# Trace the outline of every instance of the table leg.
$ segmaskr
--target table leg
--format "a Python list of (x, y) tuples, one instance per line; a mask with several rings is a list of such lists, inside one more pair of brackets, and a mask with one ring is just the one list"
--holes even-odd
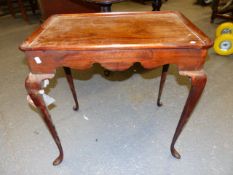
[(30, 97), (29, 102), (32, 100), (33, 104), (38, 108), (42, 115), (42, 117), (50, 132), (58, 148), (59, 152), (59, 156), (54, 160), (53, 165), (57, 165), (61, 163), (63, 159), (63, 150), (61, 145), (60, 140), (57, 133), (51, 117), (49, 113), (46, 105), (44, 100), (42, 96), (43, 92), (43, 86), (42, 88), (43, 80), (49, 79), (54, 77), (54, 74), (34, 74), (30, 73), (26, 79), (25, 84), (25, 86)]
[(179, 136), (188, 120), (202, 93), (206, 83), (207, 78), (205, 72), (202, 70), (198, 71), (182, 71), (178, 72), (182, 75), (191, 77), (191, 87), (188, 98), (187, 99), (177, 127), (174, 135), (173, 138), (170, 149), (172, 154), (175, 158), (180, 159), (181, 157), (174, 147), (175, 144)]
[(75, 104), (73, 107), (73, 109), (77, 111), (79, 108), (78, 99), (77, 101), (77, 96), (75, 88), (73, 81), (72, 72), (71, 74), (71, 69), (68, 67), (63, 67), (66, 77), (67, 80), (71, 91), (72, 93)]
[[(111, 4), (100, 3), (99, 6), (100, 4), (101, 12), (106, 12), (104, 13), (111, 12), (111, 8), (112, 4), (110, 3)], [(104, 71), (104, 75), (107, 77), (109, 77), (111, 73), (111, 71), (105, 69)]]
[(167, 73), (169, 68), (169, 64), (165, 64), (167, 65), (163, 65), (162, 73), (160, 83), (159, 92), (157, 102), (157, 104), (159, 107), (163, 105), (162, 104), (160, 100), (161, 100), (161, 97), (165, 81), (166, 81)]

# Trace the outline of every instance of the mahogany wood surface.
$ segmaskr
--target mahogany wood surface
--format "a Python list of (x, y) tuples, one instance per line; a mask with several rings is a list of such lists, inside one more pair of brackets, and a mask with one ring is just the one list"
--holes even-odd
[(90, 50), (122, 49), (133, 48), (137, 49), (142, 48), (200, 48), (206, 47), (207, 49), (211, 44), (209, 38), (193, 25), (182, 15), (176, 12), (151, 12), (111, 13), (78, 14), (56, 15), (48, 20), (21, 46), (21, 50)]
[(138, 61), (144, 68), (151, 69), (159, 66), (163, 66), (158, 99), (158, 105), (161, 106), (160, 100), (169, 65), (170, 64), (176, 64), (180, 75), (191, 77), (191, 89), (182, 113), (171, 144), (171, 152), (174, 157), (180, 158), (179, 153), (175, 150), (174, 146), (184, 126), (188, 120), (205, 86), (206, 80), (206, 76), (203, 67), (208, 48), (212, 47), (212, 41), (186, 18), (181, 14), (177, 12), (167, 11), (162, 12), (144, 12), (112, 13), (56, 15), (50, 18), (21, 45), (20, 49), (25, 52), (29, 67), (31, 72), (27, 78), (25, 85), (29, 95), (28, 101), (34, 104), (40, 111), (59, 149), (59, 157), (54, 161), (54, 165), (58, 165), (63, 160), (63, 151), (57, 133), (42, 97), (45, 80), (54, 77), (57, 67), (65, 67), (66, 77), (68, 81), (75, 100), (75, 105), (74, 109), (78, 110), (78, 103), (72, 80), (69, 68), (84, 70), (90, 68), (95, 62), (100, 64), (107, 69), (117, 71), (122, 71), (127, 69)]

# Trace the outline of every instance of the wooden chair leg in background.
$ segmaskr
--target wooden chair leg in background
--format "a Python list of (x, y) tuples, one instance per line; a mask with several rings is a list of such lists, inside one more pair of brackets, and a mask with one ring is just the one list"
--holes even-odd
[(0, 6), (0, 16), (4, 14), (3, 10), (2, 9), (1, 4)]
[(32, 0), (29, 0), (30, 6), (33, 14), (35, 15), (36, 13), (36, 1)]
[(9, 11), (9, 12), (15, 19), (15, 12), (13, 8), (13, 4), (12, 0), (7, 0), (7, 4)]
[(213, 23), (215, 18), (216, 18), (216, 16), (218, 12), (218, 10), (219, 0), (213, 0), (212, 4), (212, 8), (211, 21), (209, 22)]
[(25, 21), (29, 23), (29, 19), (27, 14), (26, 9), (24, 5), (23, 0), (17, 0), (18, 6), (20, 10), (22, 16)]
[[(9, 12), (14, 18), (16, 15), (14, 8), (14, 3), (18, 4), (17, 5), (18, 10), (19, 9), (22, 16), (24, 20), (28, 23), (29, 23), (29, 19), (26, 8), (24, 2), (24, 0), (15, 0), (17, 1), (11, 0), (7, 0), (7, 4), (9, 11)], [(36, 12), (37, 6), (36, 1), (32, 0), (29, 0), (30, 7), (32, 11), (33, 14), (37, 13)]]

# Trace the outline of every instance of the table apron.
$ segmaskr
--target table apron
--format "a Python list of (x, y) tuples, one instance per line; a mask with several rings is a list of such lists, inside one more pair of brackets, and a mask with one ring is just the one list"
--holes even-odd
[(152, 69), (165, 64), (173, 64), (177, 65), (179, 70), (197, 70), (201, 69), (205, 61), (205, 58), (207, 54), (207, 49), (151, 49), (129, 50), (122, 50), (114, 50), (72, 51), (27, 51), (26, 54), (27, 61), (31, 72), (34, 73), (54, 73), (58, 67), (69, 67), (74, 69), (83, 70), (91, 68), (94, 63), (99, 63), (103, 67), (110, 70), (115, 71), (122, 71), (127, 69), (137, 62), (141, 64), (144, 68), (148, 69)]

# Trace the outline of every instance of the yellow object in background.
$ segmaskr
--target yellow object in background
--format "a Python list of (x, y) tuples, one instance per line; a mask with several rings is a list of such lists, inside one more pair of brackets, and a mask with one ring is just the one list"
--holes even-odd
[(222, 35), (217, 38), (216, 39), (214, 45), (214, 49), (217, 54), (222, 55), (228, 55), (233, 54), (233, 35), (229, 34), (224, 34)]
[(219, 25), (218, 28), (216, 30), (216, 37), (214, 45), (214, 49), (217, 54), (222, 55), (228, 55), (233, 54), (233, 23), (229, 22)]
[(216, 37), (217, 37), (223, 34), (233, 34), (233, 23), (229, 22), (225, 22), (227, 23), (224, 23), (218, 26), (218, 28), (216, 30)]

